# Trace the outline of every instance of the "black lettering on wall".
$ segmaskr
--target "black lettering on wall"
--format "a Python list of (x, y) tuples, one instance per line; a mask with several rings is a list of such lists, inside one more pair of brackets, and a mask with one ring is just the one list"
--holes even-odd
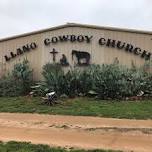
[(138, 47), (135, 47), (131, 44), (126, 43), (118, 40), (118, 41), (111, 39), (107, 39), (107, 40), (104, 38), (100, 38), (99, 40), (99, 44), (102, 45), (106, 45), (108, 47), (115, 47), (113, 48), (117, 47), (119, 49), (123, 49), (128, 52), (133, 53), (136, 55), (140, 55), (141, 53), (141, 57), (144, 58), (146, 59), (144, 60), (150, 60), (151, 56), (151, 53), (144, 50), (142, 52), (142, 49)]
[(76, 40), (76, 36), (74, 35), (70, 35), (70, 40), (71, 42), (75, 42)]
[(101, 45), (105, 45), (106, 43), (106, 39), (104, 38), (100, 38), (99, 41), (100, 46)]
[(10, 56), (9, 58), (6, 54), (5, 57), (4, 55), (5, 61), (9, 61), (10, 60)]
[(51, 43), (52, 42), (53, 43), (57, 43), (58, 42), (58, 38), (56, 37), (52, 37)]
[(59, 36), (59, 40), (62, 42), (64, 42), (68, 41), (69, 35), (62, 35), (64, 36)]
[(36, 49), (37, 48), (37, 44), (34, 42), (30, 44), (30, 48), (32, 49)]
[[(141, 57), (147, 59), (145, 60), (149, 60), (151, 57), (151, 53), (147, 51), (141, 49), (141, 48), (133, 46), (132, 44), (129, 44), (125, 42), (123, 42), (119, 40), (109, 39), (111, 38), (106, 39), (102, 37), (103, 38), (100, 38), (98, 42), (100, 46), (101, 45), (104, 45), (108, 47), (111, 47), (119, 49), (123, 49), (128, 52), (133, 53), (136, 55), (141, 55)], [(44, 44), (47, 46), (51, 44), (52, 43), (65, 42), (69, 41), (72, 42), (83, 42), (90, 43), (93, 37), (94, 36), (80, 35), (59, 35), (61, 36), (56, 36), (49, 38), (44, 39)], [(35, 42), (31, 42), (33, 43), (23, 45), (22, 47), (18, 48), (17, 48), (15, 53), (11, 52), (10, 52), (8, 56), (6, 54), (4, 57), (6, 61), (8, 61), (15, 57), (20, 55), (24, 53), (37, 48), (37, 44)]]
[(134, 54), (138, 55), (141, 54), (141, 49), (137, 47), (134, 49)]
[(81, 35), (80, 34), (77, 38), (78, 43), (79, 42), (83, 42), (84, 41), (84, 37)]
[(116, 43), (116, 40), (114, 40), (108, 39), (107, 42), (106, 46), (111, 47), (115, 47)]
[(17, 55), (19, 55), (23, 54), (23, 50), (22, 52), (21, 48), (18, 48), (17, 51)]
[(125, 48), (125, 51), (133, 52), (133, 48), (134, 49), (133, 45), (129, 44), (127, 44)]
[(92, 38), (94, 37), (92, 36), (88, 37), (90, 36), (85, 36), (87, 44), (88, 43), (90, 43)]
[(51, 44), (50, 39), (48, 39), (48, 38), (44, 40), (44, 43), (46, 46), (50, 44), (50, 42)]
[(12, 52), (10, 52), (11, 58), (17, 57), (15, 56), (17, 55)]
[(77, 35), (61, 35), (59, 36), (50, 38), (52, 39), (47, 38), (44, 40), (44, 44), (47, 46), (48, 45), (50, 45), (50, 43), (56, 43), (60, 41), (61, 42), (65, 42), (69, 41), (73, 42), (77, 41), (78, 42), (82, 42), (87, 41), (85, 42), (90, 43), (92, 38), (93, 38), (93, 36), (81, 35), (75, 36)]
[(6, 61), (9, 61), (17, 56), (21, 55), (26, 52), (30, 51), (32, 48), (32, 50), (37, 48), (37, 44), (34, 42), (30, 43), (32, 44), (27, 44), (22, 46), (21, 48), (17, 48), (16, 51), (16, 53), (10, 52), (10, 56), (9, 58), (6, 54), (4, 57)]
[(141, 55), (141, 57), (147, 59), (145, 60), (149, 60), (151, 56), (151, 53), (148, 53), (148, 52), (144, 50)]
[(123, 43), (120, 41), (118, 41), (117, 44), (117, 48), (119, 49), (123, 49), (125, 47), (125, 43)]
[(30, 48), (28, 44), (27, 44), (23, 46), (22, 49), (24, 52), (30, 51)]

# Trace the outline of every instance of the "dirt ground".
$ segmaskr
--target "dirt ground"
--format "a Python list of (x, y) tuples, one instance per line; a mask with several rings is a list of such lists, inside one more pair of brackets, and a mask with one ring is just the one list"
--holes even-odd
[(87, 149), (108, 149), (128, 151), (143, 152), (152, 152), (152, 120), (131, 120), (123, 119), (101, 118), (97, 117), (69, 116), (50, 115), (28, 114), (20, 114), (0, 113), (0, 141), (8, 141), (12, 140), (19, 141), (29, 141), (36, 144), (40, 143), (43, 144), (47, 144), (51, 146), (58, 146), (70, 148), (71, 147)]

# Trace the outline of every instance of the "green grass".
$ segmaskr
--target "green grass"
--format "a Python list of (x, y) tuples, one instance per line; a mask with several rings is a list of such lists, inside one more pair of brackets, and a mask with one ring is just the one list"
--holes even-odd
[(69, 150), (58, 148), (52, 148), (46, 145), (35, 145), (30, 143), (24, 142), (19, 142), (11, 141), (7, 143), (4, 143), (0, 142), (0, 152), (117, 152), (119, 151), (105, 150), (87, 150), (89, 151), (81, 150), (77, 150), (71, 149), (73, 150)]
[(89, 98), (82, 98), (68, 99), (54, 106), (53, 107), (41, 104), (41, 102), (42, 102), (40, 98), (36, 98), (18, 97), (13, 97), (11, 98), (0, 98), (0, 112), (12, 112), (33, 113), (40, 113), (51, 114), (70, 115), (93, 116), (108, 117), (119, 118), (140, 119), (152, 119), (152, 102), (151, 100), (141, 101), (110, 101), (96, 100)]

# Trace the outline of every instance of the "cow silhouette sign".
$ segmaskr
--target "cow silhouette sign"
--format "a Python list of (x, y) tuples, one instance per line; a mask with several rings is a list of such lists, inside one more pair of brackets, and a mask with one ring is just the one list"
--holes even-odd
[(81, 66), (82, 65), (89, 65), (90, 63), (90, 54), (87, 52), (82, 51), (72, 50), (72, 61), (74, 56), (75, 56), (77, 60), (77, 65)]

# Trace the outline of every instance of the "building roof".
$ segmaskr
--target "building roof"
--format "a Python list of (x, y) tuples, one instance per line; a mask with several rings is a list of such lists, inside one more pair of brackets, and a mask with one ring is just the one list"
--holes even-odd
[(152, 31), (144, 31), (133, 29), (120, 28), (112, 27), (99, 26), (95, 25), (82, 24), (76, 23), (68, 23), (66, 24), (57, 26), (49, 28), (36, 31), (31, 32), (18, 35), (13, 36), (0, 39), (0, 42), (6, 41), (18, 38), (32, 35), (39, 34), (44, 32), (56, 30), (69, 27), (80, 27), (85, 28), (96, 29), (100, 29), (113, 31), (124, 32), (134, 33), (141, 34), (145, 34), (152, 35)]

